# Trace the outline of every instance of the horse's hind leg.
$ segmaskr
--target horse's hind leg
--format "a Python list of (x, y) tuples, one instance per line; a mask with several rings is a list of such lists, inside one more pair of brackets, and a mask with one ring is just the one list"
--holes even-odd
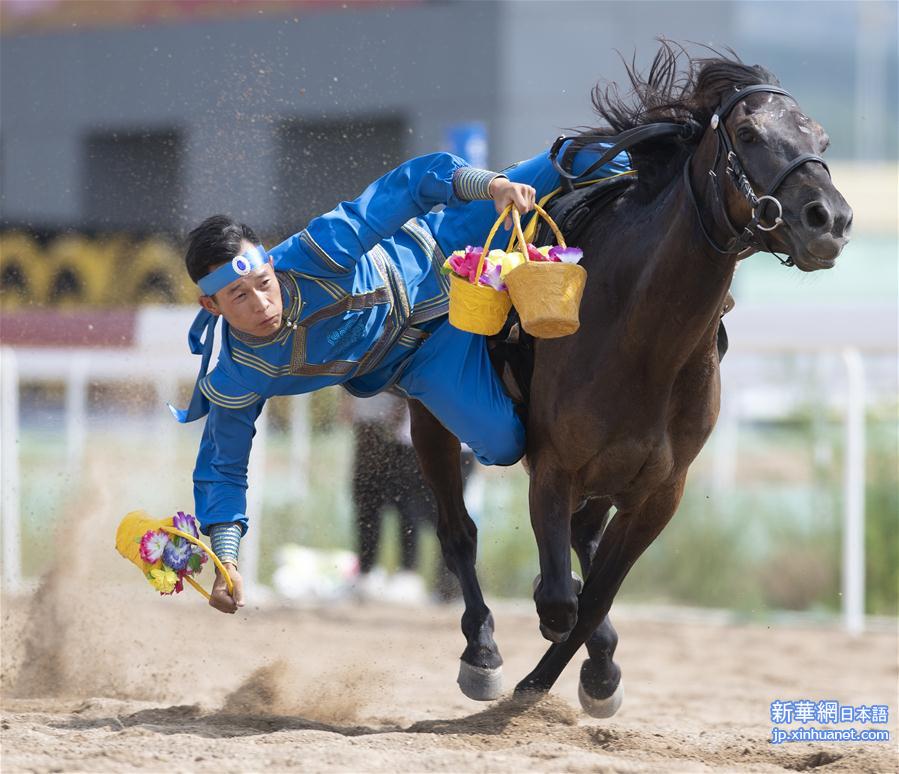
[[(593, 717), (605, 718), (613, 716), (620, 707), (623, 698), (620, 667), (612, 660), (618, 641), (617, 634), (607, 614), (596, 629), (590, 634), (585, 643), (589, 656), (581, 666), (578, 696), (583, 709)], [(589, 575), (591, 564), (609, 516), (611, 501), (606, 498), (589, 499), (585, 505), (572, 515), (572, 546), (578, 556), (584, 578)]]
[(461, 657), (458, 681), (461, 691), (470, 698), (477, 700), (492, 700), (500, 696), (502, 659), (493, 637), (494, 625), (492, 614), (485, 603), (475, 570), (477, 528), (467, 512), (464, 503), (460, 459), (460, 442), (419, 401), (409, 400), (413, 441), (424, 477), (434, 492), (438, 507), (437, 531), (446, 565), (460, 581), (465, 607), (461, 622), (467, 645)]

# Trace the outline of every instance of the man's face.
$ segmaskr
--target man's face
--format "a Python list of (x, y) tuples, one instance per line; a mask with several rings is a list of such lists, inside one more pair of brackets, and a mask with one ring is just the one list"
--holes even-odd
[[(281, 327), (283, 306), (280, 286), (276, 278), (271, 260), (264, 266), (229, 284), (212, 297), (203, 295), (199, 299), (200, 304), (208, 311), (216, 315), (222, 315), (233, 328), (250, 335), (264, 337), (274, 333)], [(241, 245), (241, 253), (254, 246), (244, 239)], [(215, 270), (218, 266), (212, 266), (211, 270)]]

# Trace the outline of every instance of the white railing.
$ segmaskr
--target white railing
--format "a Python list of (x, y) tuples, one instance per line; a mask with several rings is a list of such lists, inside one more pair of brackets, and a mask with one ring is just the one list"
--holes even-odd
[[(159, 402), (159, 432), (164, 437), (176, 432), (176, 421), (164, 410), (163, 401), (175, 399), (178, 383), (194, 384), (198, 359), (184, 359), (129, 349), (98, 349), (94, 350), (2, 347), (0, 351), (0, 397), (2, 404), (0, 423), (0, 496), (3, 549), (2, 579), (5, 590), (14, 591), (25, 587), (21, 564), (21, 519), (20, 515), (21, 475), (19, 464), (20, 419), (19, 404), (20, 383), (63, 382), (65, 386), (65, 438), (66, 458), (71, 470), (77, 470), (83, 457), (88, 431), (88, 388), (91, 383), (121, 381), (126, 374), (129, 382), (154, 384)], [(308, 447), (308, 395), (292, 398), (291, 419), (291, 478), (297, 495), (302, 496), (309, 486), (306, 478)], [(248, 512), (261, 515), (264, 489), (267, 424), (264, 412), (259, 420), (249, 467)], [(256, 583), (259, 557), (259, 529), (249, 531), (241, 547), (241, 573), (250, 588)]]

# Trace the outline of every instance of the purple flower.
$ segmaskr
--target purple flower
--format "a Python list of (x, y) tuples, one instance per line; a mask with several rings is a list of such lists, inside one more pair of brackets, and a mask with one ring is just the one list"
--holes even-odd
[(164, 563), (173, 570), (180, 571), (186, 568), (192, 552), (190, 543), (179, 537), (173, 537), (165, 547), (162, 558)]
[(179, 511), (173, 518), (173, 527), (186, 533), (198, 539), (199, 535), (196, 519), (191, 515)]
[(504, 291), (508, 288), (501, 278), (501, 274), (502, 266), (498, 264), (486, 264), (479, 279), (479, 283), (492, 288), (498, 291)]
[(577, 264), (583, 257), (583, 252), (580, 248), (572, 247), (553, 246), (549, 251), (549, 255), (552, 260), (567, 263)]

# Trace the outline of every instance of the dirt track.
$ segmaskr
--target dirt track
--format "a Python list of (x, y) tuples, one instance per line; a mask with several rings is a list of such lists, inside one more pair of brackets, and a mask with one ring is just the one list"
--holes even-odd
[[(501, 701), (487, 706), (463, 698), (454, 681), (464, 642), (458, 626), (460, 607), (409, 609), (345, 604), (328, 609), (248, 608), (233, 618), (213, 611), (192, 591), (165, 600), (154, 594), (133, 566), (113, 554), (112, 539), (125, 497), (116, 491), (108, 466), (91, 466), (84, 489), (57, 533), (58, 562), (35, 596), (2, 599), (2, 771), (198, 771), (483, 772), (560, 771), (671, 772), (715, 770), (779, 771), (817, 768), (840, 772), (897, 771), (896, 628), (854, 640), (834, 629), (723, 625), (696, 619), (664, 622), (655, 617), (613, 608), (625, 694), (623, 709), (610, 722), (585, 719), (576, 701), (577, 663), (571, 664), (548, 699), (527, 709)], [(799, 743), (770, 745), (769, 702), (803, 698), (890, 706), (890, 743)], [(493, 605), (509, 690), (535, 664), (545, 647), (530, 603)]]
[[(825, 767), (826, 772), (896, 771), (895, 743), (769, 744), (769, 703), (774, 699), (835, 698), (847, 703), (889, 703), (891, 732), (896, 740), (896, 634), (876, 633), (855, 641), (833, 630), (652, 622), (633, 612), (619, 615), (619, 661), (624, 673), (625, 703), (616, 719), (601, 722), (584, 718), (576, 700), (577, 668), (570, 667), (549, 699), (526, 709), (504, 701), (487, 706), (466, 700), (454, 686), (456, 659), (462, 647), (457, 608), (408, 609), (343, 605), (333, 610), (249, 609), (234, 619), (208, 610), (194, 594), (162, 600), (138, 583), (82, 602), (66, 578), (54, 577), (36, 600), (5, 600), (3, 615), (3, 771), (16, 771), (512, 771), (784, 771)], [(505, 656), (508, 687), (528, 670), (544, 647), (527, 605), (504, 605), (497, 612), (499, 642)]]

